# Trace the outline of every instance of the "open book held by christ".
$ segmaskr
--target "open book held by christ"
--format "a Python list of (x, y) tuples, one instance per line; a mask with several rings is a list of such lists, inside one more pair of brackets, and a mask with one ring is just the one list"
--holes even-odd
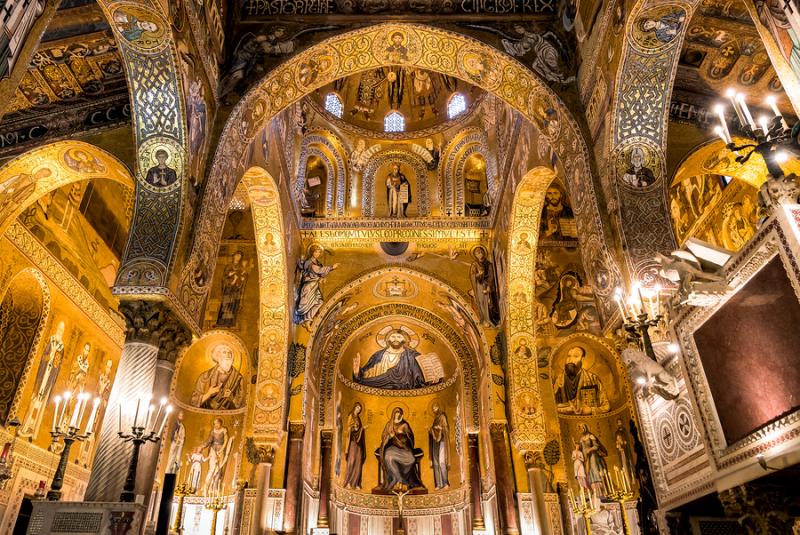
[(444, 371), (441, 361), (435, 353), (427, 353), (425, 354), (421, 354), (416, 357), (417, 362), (422, 370), (425, 381), (428, 384), (435, 384), (441, 381), (444, 377)]

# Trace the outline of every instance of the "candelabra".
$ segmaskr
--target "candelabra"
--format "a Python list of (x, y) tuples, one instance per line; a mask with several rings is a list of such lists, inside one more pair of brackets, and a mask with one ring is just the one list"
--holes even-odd
[(208, 499), (208, 500), (205, 504), (205, 508), (211, 510), (212, 512), (211, 530), (210, 535), (215, 535), (216, 531), (216, 526), (218, 514), (220, 510), (226, 509), (227, 505), (225, 502), (224, 497), (218, 495)]
[(183, 525), (182, 527), (183, 516), (184, 500), (186, 496), (192, 496), (196, 490), (187, 483), (182, 483), (176, 487), (174, 491), (174, 495), (179, 497), (176, 515), (172, 530), (179, 535), (183, 533)]
[(583, 517), (585, 525), (585, 529), (586, 535), (592, 535), (591, 524), (590, 517), (599, 511), (599, 501), (593, 490), (588, 493), (584, 493), (584, 488), (580, 486), (580, 491), (579, 496), (575, 496), (570, 487), (569, 494), (570, 506), (575, 514)]
[(0, 455), (0, 489), (4, 488), (6, 483), (13, 475), (13, 466), (14, 460), (13, 451), (17, 436), (17, 429), (20, 423), (15, 417), (7, 425), (13, 429), (13, 437), (11, 441), (6, 443)]
[(621, 314), (624, 329), (634, 337), (639, 343), (643, 352), (657, 363), (657, 359), (650, 334), (650, 328), (658, 328), (664, 317), (661, 311), (661, 286), (657, 285), (651, 290), (644, 290), (637, 284), (627, 300), (627, 310), (623, 298), (623, 291), (618, 287), (615, 292), (615, 298)]
[[(132, 442), (133, 450), (123, 491), (120, 496), (120, 502), (135, 502), (135, 483), (140, 447), (147, 442), (158, 442), (167, 419), (172, 410), (172, 406), (167, 404), (166, 398), (162, 398), (158, 411), (153, 419), (154, 406), (150, 402), (149, 396), (137, 399), (134, 417), (129, 432), (123, 432), (122, 417), (122, 405), (126, 403), (120, 399), (119, 410), (119, 423), (118, 436), (125, 442)], [(140, 411), (143, 400), (147, 410), (142, 412), (140, 422)]]
[(720, 124), (715, 127), (715, 132), (725, 143), (727, 148), (737, 154), (736, 161), (741, 164), (746, 163), (754, 153), (762, 156), (769, 172), (775, 178), (780, 178), (783, 174), (780, 164), (786, 161), (790, 153), (796, 156), (800, 154), (800, 146), (797, 140), (797, 135), (800, 128), (800, 122), (790, 129), (777, 107), (775, 96), (767, 96), (765, 103), (770, 107), (773, 117), (760, 116), (757, 125), (744, 99), (744, 95), (730, 88), (725, 95), (730, 101), (737, 118), (739, 129), (749, 141), (738, 145), (734, 143), (729, 130), (725, 115), (725, 108), (722, 104), (715, 106), (715, 111), (720, 120)]
[(86, 392), (77, 395), (71, 419), (68, 425), (64, 427), (65, 413), (73, 394), (68, 391), (63, 396), (63, 406), (61, 396), (54, 397), (55, 407), (53, 422), (50, 434), (54, 444), (61, 438), (64, 442), (64, 446), (60, 454), (60, 459), (49, 490), (46, 496), (49, 501), (59, 501), (62, 495), (62, 488), (70, 451), (72, 444), (76, 441), (82, 442), (91, 436), (95, 422), (97, 411), (100, 401), (99, 397), (94, 399), (92, 410), (84, 432), (80, 433), (80, 428), (87, 402), (90, 397)]
[(606, 495), (607, 498), (616, 502), (620, 505), (620, 508), (624, 535), (632, 535), (626, 514), (624, 503), (633, 498), (634, 494), (632, 490), (625, 471), (615, 466), (614, 469), (614, 478), (610, 477), (607, 471), (605, 472), (606, 484), (608, 488)]

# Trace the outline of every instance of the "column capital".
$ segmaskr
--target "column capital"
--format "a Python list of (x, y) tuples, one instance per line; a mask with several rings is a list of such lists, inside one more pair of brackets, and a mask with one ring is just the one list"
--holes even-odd
[(249, 462), (254, 465), (265, 463), (268, 464), (273, 464), (275, 450), (273, 446), (268, 444), (259, 444), (251, 437), (247, 437), (245, 444), (245, 453)]
[(305, 424), (302, 422), (289, 422), (289, 439), (292, 440), (302, 439), (304, 435), (305, 429)]
[(507, 423), (503, 421), (494, 421), (490, 423), (490, 434), (493, 438), (499, 435), (503, 435), (507, 427)]
[(525, 450), (522, 455), (527, 470), (542, 469), (545, 465), (542, 452), (538, 451), (530, 450)]
[(184, 323), (163, 301), (151, 300), (123, 300), (120, 304), (119, 311), (124, 316), (126, 323), (126, 342), (137, 342), (155, 346), (159, 348), (158, 359), (164, 360), (174, 363), (180, 351), (191, 342), (191, 331)]
[(333, 443), (334, 436), (333, 431), (326, 430), (321, 432), (321, 446), (324, 447), (331, 448)]

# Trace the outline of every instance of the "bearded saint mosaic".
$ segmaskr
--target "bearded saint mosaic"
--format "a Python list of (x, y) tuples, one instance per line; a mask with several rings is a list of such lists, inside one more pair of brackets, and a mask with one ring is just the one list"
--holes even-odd
[(415, 349), (419, 341), (417, 336), (412, 329), (406, 326), (387, 326), (380, 330), (376, 340), (381, 349), (374, 352), (363, 365), (361, 355), (357, 352), (353, 360), (353, 380), (362, 386), (391, 390), (406, 390), (426, 387), (441, 382), (444, 376), (443, 368), (439, 357), (434, 353), (422, 354)]

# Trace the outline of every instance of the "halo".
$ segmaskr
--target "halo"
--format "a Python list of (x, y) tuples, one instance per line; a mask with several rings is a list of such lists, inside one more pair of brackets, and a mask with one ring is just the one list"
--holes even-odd
[[(234, 345), (224, 340), (210, 344), (206, 353), (207, 358), (213, 366), (217, 364), (213, 359), (213, 354), (216, 349), (221, 346), (225, 346), (229, 348), (233, 355), (233, 368), (241, 373), (242, 365), (242, 353), (235, 348)], [(236, 364), (238, 359), (238, 365)]]
[(487, 247), (481, 244), (478, 244), (473, 247), (470, 251), (471, 257), (476, 258), (475, 254), (476, 250), (480, 248), (483, 249), (483, 250), (485, 254), (485, 258), (488, 259), (489, 257), (489, 253)]
[(410, 327), (403, 325), (396, 327), (392, 325), (387, 325), (379, 331), (376, 337), (376, 342), (381, 348), (385, 348), (387, 346), (386, 337), (391, 331), (401, 331), (405, 334), (408, 341), (408, 346), (413, 349), (417, 347), (420, 341), (419, 336)]
[(306, 251), (306, 259), (311, 258), (313, 249), (318, 248), (324, 253), (326, 251), (324, 247), (319, 243), (316, 243), (316, 242), (309, 245)]
[(385, 414), (386, 418), (391, 418), (393, 412), (396, 408), (400, 408), (403, 412), (404, 418), (407, 418), (410, 414), (410, 409), (408, 405), (400, 401), (395, 401), (386, 405), (386, 410)]

